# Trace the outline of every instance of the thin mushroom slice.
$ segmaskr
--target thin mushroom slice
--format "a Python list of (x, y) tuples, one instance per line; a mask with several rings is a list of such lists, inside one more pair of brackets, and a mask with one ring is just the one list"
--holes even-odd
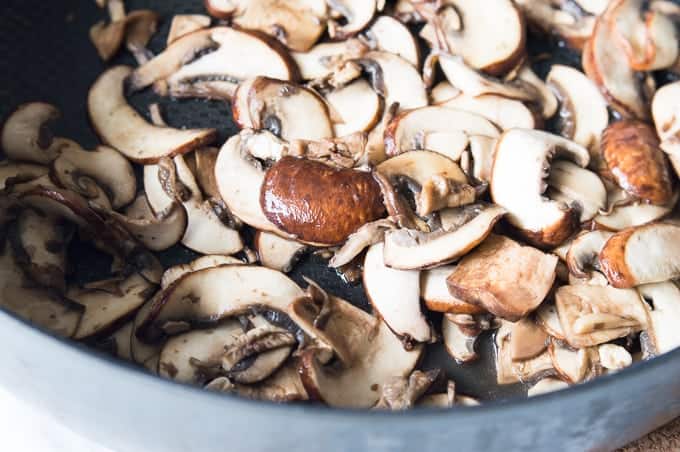
[(646, 225), (629, 229), (616, 233), (606, 242), (599, 255), (600, 266), (602, 271), (613, 286), (619, 288), (628, 288), (648, 283), (663, 282), (680, 277), (680, 226), (662, 223), (653, 223)]
[(243, 128), (266, 129), (283, 140), (319, 140), (325, 138), (333, 137), (333, 130), (327, 106), (321, 97), (315, 92), (308, 88), (285, 81), (259, 76), (254, 79), (245, 81), (235, 93), (233, 113), (235, 122)]
[(127, 102), (124, 95), (124, 81), (132, 72), (131, 68), (124, 66), (117, 66), (103, 73), (89, 91), (88, 108), (91, 120), (96, 131), (104, 142), (115, 148), (128, 158), (139, 163), (155, 163), (161, 158), (184, 153), (205, 145), (215, 139), (215, 129), (182, 130), (169, 127), (162, 127), (151, 125), (138, 114)]
[(513, 361), (523, 361), (534, 358), (542, 354), (548, 346), (548, 334), (531, 318), (525, 317), (514, 324), (510, 338), (510, 353)]
[(451, 295), (446, 282), (447, 278), (452, 274), (456, 267), (452, 265), (438, 267), (428, 270), (421, 271), (421, 298), (424, 302), (427, 308), (431, 311), (458, 314), (465, 314), (469, 315), (486, 313), (483, 309), (477, 306), (465, 302)]
[(475, 346), (481, 330), (477, 330), (464, 327), (450, 320), (448, 316), (444, 316), (442, 322), (442, 335), (444, 344), (449, 355), (458, 363), (467, 363), (478, 359), (478, 355), (475, 349)]
[(667, 154), (675, 170), (675, 174), (680, 174), (680, 110), (678, 109), (677, 102), (680, 97), (680, 82), (673, 82), (662, 87), (656, 92), (652, 102), (652, 113), (656, 130), (661, 141), (660, 146), (663, 151)]
[(37, 179), (47, 175), (49, 171), (48, 167), (41, 165), (26, 163), (19, 163), (7, 161), (2, 161), (0, 164), (0, 190), (5, 190), (8, 186), (8, 184), (15, 184), (19, 181), (29, 181)]
[(329, 262), (329, 266), (333, 268), (339, 268), (352, 262), (355, 258), (361, 254), (364, 249), (369, 247), (384, 240), (385, 232), (395, 228), (396, 224), (389, 219), (382, 219), (364, 225), (348, 237), (344, 245), (337, 251)]
[(31, 162), (41, 164), (47, 164), (58, 156), (58, 151), (53, 145), (53, 137), (49, 127), (50, 123), (59, 118), (61, 112), (55, 107), (46, 103), (35, 102), (21, 105), (10, 115), (2, 128), (0, 141), (6, 157), (12, 160)]
[[(525, 53), (526, 33), (522, 14), (511, 0), (496, 0), (484, 2), (468, 2), (460, 0), (446, 0), (437, 14), (421, 32), (421, 36), (429, 42), (431, 47), (438, 48), (460, 56), (471, 66), (493, 75), (502, 75), (515, 66)], [(489, 30), (495, 30), (494, 38), (490, 39)], [(453, 20), (447, 20), (451, 15), (458, 17)]]
[(565, 341), (566, 339), (565, 333), (563, 328), (554, 302), (552, 301), (543, 302), (536, 311), (536, 320), (538, 325), (542, 327), (549, 336), (561, 341)]
[(139, 274), (133, 274), (127, 278), (104, 289), (85, 289), (78, 287), (72, 287), (66, 293), (67, 298), (76, 302), (84, 307), (84, 313), (74, 337), (78, 340), (93, 336), (107, 330), (118, 321), (131, 315), (147, 300), (152, 296), (156, 289), (155, 285), (151, 284)]
[(374, 87), (378, 87), (385, 98), (385, 105), (389, 107), (396, 103), (401, 111), (427, 106), (428, 100), (424, 83), (417, 69), (411, 65), (408, 61), (397, 55), (382, 51), (372, 51), (367, 53), (360, 59), (355, 61), (360, 63), (371, 75)]
[(208, 28), (211, 23), (211, 18), (208, 16), (200, 14), (178, 14), (173, 17), (167, 39), (166, 45), (169, 46), (179, 39), (191, 33)]
[(294, 80), (298, 76), (295, 64), (281, 44), (274, 40), (254, 32), (226, 27), (215, 27), (188, 34), (176, 41), (163, 52), (130, 74), (127, 83), (128, 89), (134, 92), (145, 88), (155, 83), (158, 91), (177, 97), (200, 97), (222, 99), (231, 99), (239, 83), (254, 76), (263, 76), (286, 80)]
[(302, 290), (292, 281), (283, 274), (266, 268), (241, 265), (225, 265), (197, 271), (186, 275), (169, 287), (151, 309), (146, 318), (139, 324), (137, 333), (140, 338), (152, 343), (156, 342), (167, 334), (165, 328), (168, 323), (179, 322), (188, 325), (198, 323), (215, 322), (221, 319), (247, 312), (252, 307), (262, 307), (285, 312), (289, 303), (303, 295)]
[(307, 245), (298, 242), (293, 240), (286, 239), (272, 233), (258, 231), (255, 236), (254, 243), (255, 250), (257, 251), (260, 262), (265, 267), (280, 271), (286, 273), (290, 272), (301, 257), (308, 249)]
[(407, 377), (395, 377), (391, 379), (383, 385), (380, 399), (373, 409), (398, 411), (412, 409), (438, 378), (440, 371), (437, 369), (425, 372), (417, 370)]
[(546, 193), (550, 199), (577, 207), (580, 211), (579, 223), (584, 223), (591, 220), (607, 207), (607, 190), (601, 179), (594, 173), (566, 160), (558, 160), (553, 162), (547, 182), (549, 187)]
[(244, 264), (244, 262), (234, 257), (221, 255), (206, 255), (185, 264), (181, 264), (168, 268), (163, 274), (160, 285), (162, 290), (169, 288), (173, 283), (185, 275), (191, 273), (208, 268), (212, 268), (224, 265), (235, 265)]
[(379, 50), (395, 54), (410, 62), (415, 67), (419, 67), (420, 59), (420, 49), (417, 41), (406, 25), (391, 16), (380, 15), (364, 33), (366, 39), (373, 50)]
[(571, 273), (578, 278), (585, 278), (589, 277), (592, 271), (600, 268), (599, 255), (606, 242), (615, 234), (608, 231), (601, 231), (597, 230), (584, 232), (578, 235), (572, 242), (566, 257), (566, 262)]
[(560, 377), (569, 383), (575, 384), (583, 381), (587, 376), (590, 363), (589, 356), (587, 349), (583, 348), (576, 350), (571, 349), (553, 340), (548, 348), (549, 353), (556, 371)]
[(309, 399), (307, 392), (303, 385), (297, 369), (297, 364), (295, 360), (291, 360), (269, 378), (255, 385), (250, 385), (234, 384), (226, 377), (219, 377), (208, 384), (205, 388), (212, 391), (237, 394), (242, 397), (254, 400), (263, 400), (278, 403), (301, 401), (305, 401)]
[(531, 359), (519, 361), (513, 361), (510, 344), (514, 326), (513, 322), (502, 321), (501, 326), (495, 334), (496, 366), (496, 371), (497, 383), (500, 385), (512, 384), (520, 382), (530, 382), (546, 377), (555, 375), (555, 371), (549, 353), (545, 351), (536, 357)]
[[(368, 132), (380, 121), (384, 108), (384, 103), (382, 99), (371, 87), (368, 82), (362, 79), (358, 79), (343, 87), (329, 92), (324, 97), (337, 117), (332, 116), (335, 136), (341, 137), (358, 132)], [(360, 109), (356, 109), (358, 105), (362, 105)]]
[(623, 190), (611, 187), (608, 191), (608, 209), (599, 213), (593, 220), (595, 224), (601, 228), (614, 231), (621, 231), (633, 227), (639, 226), (660, 220), (671, 213), (678, 199), (679, 194), (677, 190), (673, 195), (671, 202), (664, 206), (659, 206), (647, 203), (633, 198)]
[(545, 198), (544, 194), (548, 186), (545, 179), (550, 175), (551, 162), (555, 157), (570, 160), (580, 167), (586, 167), (589, 162), (589, 153), (585, 148), (561, 137), (540, 131), (515, 129), (503, 133), (496, 146), (490, 186), (492, 198), (495, 203), (507, 209), (509, 223), (519, 231), (521, 235), (532, 243), (542, 246), (557, 246), (567, 239), (575, 230), (578, 223), (578, 210), (563, 203)]
[(491, 233), (495, 224), (505, 215), (505, 210), (497, 206), (473, 205), (457, 209), (465, 219), (456, 226), (428, 233), (407, 229), (398, 229), (385, 233), (384, 260), (386, 265), (392, 268), (406, 270), (431, 268), (454, 261), (465, 255), (485, 240)]
[(537, 308), (545, 299), (555, 279), (555, 270), (558, 260), (556, 256), (545, 254), (536, 249), (521, 245), (506, 237), (491, 234), (479, 247), (462, 259), (452, 274), (448, 277), (447, 282), (450, 292), (455, 296), (466, 302), (480, 306), (496, 316), (512, 321), (517, 321)]
[(528, 389), (528, 396), (533, 397), (558, 391), (568, 388), (569, 384), (562, 380), (557, 378), (552, 377), (548, 377), (542, 379)]
[(401, 271), (392, 269), (386, 266), (383, 257), (383, 244), (379, 243), (370, 247), (365, 257), (363, 277), (364, 287), (368, 298), (372, 305), (396, 335), (402, 338), (405, 343), (418, 342), (429, 342), (432, 338), (432, 331), (420, 309), (420, 274), (416, 271)]
[(603, 344), (598, 347), (599, 360), (602, 367), (610, 371), (618, 371), (633, 364), (633, 359), (630, 353), (623, 347), (613, 344)]
[(557, 310), (566, 340), (571, 347), (580, 348), (598, 345), (645, 329), (647, 325), (647, 314), (640, 296), (633, 290), (615, 289), (617, 288), (589, 285), (561, 286), (557, 291), (555, 296)]
[(680, 290), (674, 282), (664, 282), (655, 284), (643, 285), (637, 288), (643, 298), (649, 302), (649, 326), (646, 332), (649, 339), (648, 344), (643, 344), (643, 349), (648, 348), (647, 355), (656, 356), (670, 351), (680, 346), (680, 335), (677, 328), (677, 323), (680, 318)]
[(518, 72), (517, 75), (517, 79), (521, 80), (534, 87), (538, 93), (538, 97), (537, 102), (540, 108), (543, 119), (548, 119), (554, 116), (557, 111), (559, 104), (556, 96), (550, 89), (546, 83), (536, 75), (528, 64), (524, 64)]
[(102, 342), (105, 347), (116, 357), (125, 361), (132, 362), (131, 349), (131, 340), (133, 328), (133, 321), (128, 321), (105, 339)]
[(353, 38), (344, 41), (334, 42), (326, 42), (320, 43), (305, 52), (291, 52), (291, 56), (295, 61), (299, 69), (302, 80), (320, 80), (330, 76), (333, 72), (341, 67), (347, 61), (359, 58), (370, 49), (359, 39)]
[(595, 169), (599, 161), (600, 141), (602, 133), (609, 123), (609, 117), (606, 101), (594, 83), (578, 70), (564, 65), (553, 65), (547, 77), (547, 82), (555, 91), (560, 102), (559, 121), (559, 130), (561, 135), (588, 149), (591, 156), (591, 166)]
[(365, 28), (371, 21), (379, 8), (380, 0), (332, 0), (327, 2), (330, 9), (336, 12), (345, 19), (346, 23), (342, 24), (335, 20), (329, 20), (328, 25), (329, 36), (333, 39), (340, 40), (357, 34)]
[(517, 0), (516, 3), (525, 15), (530, 25), (547, 34), (555, 34), (564, 40), (571, 47), (577, 50), (581, 50), (591, 36), (595, 25), (596, 16), (585, 14), (577, 8), (573, 8), (568, 0)]

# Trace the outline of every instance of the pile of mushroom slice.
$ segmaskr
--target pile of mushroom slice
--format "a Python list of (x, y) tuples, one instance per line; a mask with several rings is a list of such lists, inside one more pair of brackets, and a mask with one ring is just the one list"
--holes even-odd
[[(680, 81), (656, 87), (652, 72), (680, 70), (676, 15), (661, 1), (624, 0), (362, 1), (206, 0), (204, 9), (163, 19), (151, 10), (127, 11), (122, 0), (97, 1), (109, 16), (92, 28), (90, 40), (104, 61), (113, 61), (123, 46), (134, 55), (138, 67), (111, 64), (85, 93), (90, 121), (101, 143), (91, 151), (49, 129), (60, 113), (54, 105), (36, 102), (17, 107), (0, 129), (0, 144), (6, 160), (0, 164), (0, 305), (54, 333), (103, 348), (166, 379), (259, 400), (317, 402), (334, 407), (391, 410), (472, 406), (480, 401), (460, 393), (442, 369), (424, 371), (419, 365), (429, 348), (441, 343), (457, 366), (494, 358), (498, 385), (521, 384), (531, 397), (612, 373), (680, 346), (676, 325), (680, 320), (680, 223), (675, 217), (680, 159)], [(172, 98), (200, 98), (229, 104), (237, 133), (218, 143), (220, 123), (193, 129), (164, 119), (161, 104)], [(309, 253), (324, 256), (347, 284), (362, 283), (369, 309), (361, 309), (303, 275), (296, 264)], [(529, 53), (526, 41), (551, 34), (581, 56), (583, 69), (557, 64), (537, 74), (539, 58)], [(70, 254), (75, 241), (89, 243), (112, 260), (109, 276), (84, 283)], [(196, 257), (164, 269), (156, 253), (177, 248), (190, 249)], [(164, 49), (148, 50), (159, 20), (172, 19)], [(158, 101), (139, 112), (131, 95), (151, 88)], [(477, 341), (494, 340), (495, 357), (480, 357)]]

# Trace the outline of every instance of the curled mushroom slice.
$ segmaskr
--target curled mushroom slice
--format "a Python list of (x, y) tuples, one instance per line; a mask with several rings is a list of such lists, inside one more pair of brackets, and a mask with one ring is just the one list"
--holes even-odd
[(528, 396), (532, 397), (553, 392), (568, 388), (569, 384), (559, 379), (551, 377), (547, 377), (542, 379), (528, 389)]
[(513, 325), (509, 346), (511, 356), (513, 361), (523, 361), (537, 357), (545, 351), (548, 345), (548, 334), (531, 318), (525, 317)]
[(91, 120), (96, 131), (104, 142), (115, 148), (128, 158), (139, 163), (156, 163), (160, 158), (168, 157), (187, 152), (211, 142), (215, 137), (215, 129), (182, 130), (169, 127), (160, 127), (149, 124), (128, 104), (123, 92), (124, 81), (132, 72), (131, 68), (124, 66), (117, 66), (103, 73), (89, 91), (88, 108)]
[(478, 355), (475, 349), (476, 342), (482, 329), (471, 328), (460, 325), (454, 321), (450, 320), (449, 316), (444, 316), (442, 322), (442, 335), (444, 344), (448, 353), (458, 363), (466, 363), (478, 359)]
[(181, 264), (168, 268), (163, 274), (160, 285), (163, 290), (169, 288), (172, 284), (183, 276), (190, 273), (208, 268), (212, 268), (224, 265), (234, 265), (243, 264), (243, 261), (230, 256), (218, 255), (206, 255), (185, 264)]
[(481, 314), (485, 312), (482, 308), (465, 302), (451, 295), (448, 289), (446, 279), (455, 271), (455, 266), (449, 265), (422, 271), (420, 272), (421, 280), (420, 284), (421, 290), (421, 298), (425, 303), (426, 307), (431, 311), (458, 314)]
[[(546, 179), (550, 174), (551, 161), (554, 157), (572, 161), (581, 167), (586, 167), (589, 161), (589, 153), (585, 148), (561, 137), (540, 131), (514, 129), (503, 133), (496, 146), (490, 186), (493, 201), (508, 210), (507, 220), (527, 239), (533, 243), (544, 246), (556, 246), (568, 238), (574, 231), (578, 222), (577, 209), (568, 206), (562, 202), (554, 201), (543, 197), (547, 187)], [(523, 177), (516, 177), (521, 173)]]
[(53, 137), (49, 127), (50, 123), (59, 118), (61, 112), (55, 107), (46, 103), (35, 102), (22, 105), (15, 110), (6, 121), (2, 129), (0, 142), (7, 158), (14, 160), (46, 164), (58, 157), (58, 151), (53, 145)]
[(632, 365), (633, 359), (630, 353), (623, 347), (613, 344), (601, 344), (598, 348), (600, 362), (603, 368), (612, 371), (616, 371)]
[(497, 383), (500, 385), (513, 384), (519, 382), (529, 382), (549, 376), (555, 375), (555, 371), (549, 353), (545, 351), (534, 358), (520, 361), (513, 361), (512, 358), (510, 343), (514, 328), (513, 322), (502, 321), (501, 326), (495, 334), (496, 358), (496, 369)]
[(625, 120), (612, 123), (603, 133), (601, 150), (604, 161), (612, 177), (621, 188), (631, 195), (647, 201), (656, 205), (664, 205), (670, 202), (673, 195), (673, 181), (668, 160), (661, 149), (655, 130), (649, 125), (640, 121)]
[(560, 101), (559, 124), (559, 130), (561, 135), (588, 149), (591, 155), (591, 167), (597, 165), (600, 145), (600, 138), (609, 121), (606, 101), (596, 86), (579, 70), (563, 65), (553, 65), (547, 77), (547, 82), (555, 91)]
[(254, 243), (255, 250), (257, 251), (261, 264), (266, 267), (286, 273), (290, 272), (301, 256), (307, 250), (307, 246), (296, 241), (287, 239), (280, 237), (273, 233), (258, 231), (255, 236)]
[(646, 225), (629, 229), (616, 233), (606, 242), (599, 255), (600, 266), (602, 271), (613, 286), (619, 288), (629, 288), (644, 284), (671, 280), (680, 277), (680, 226), (661, 223), (653, 223)]
[(138, 326), (137, 335), (148, 342), (156, 342), (166, 334), (164, 327), (169, 323), (176, 322), (187, 324), (212, 322), (246, 312), (252, 307), (263, 307), (284, 312), (291, 301), (304, 295), (302, 290), (282, 273), (262, 267), (253, 267), (241, 265), (225, 265), (196, 271), (184, 276), (166, 290), (163, 295), (151, 309), (147, 316)]
[[(339, 137), (358, 132), (368, 132), (380, 121), (384, 108), (384, 103), (382, 99), (371, 87), (368, 82), (362, 79), (357, 79), (351, 83), (338, 89), (328, 92), (325, 96), (326, 100), (338, 117), (333, 117), (333, 126), (335, 135)], [(357, 105), (361, 105), (361, 109), (357, 109)]]
[[(511, 0), (496, 0), (482, 3), (457, 0), (446, 0), (437, 14), (421, 32), (421, 36), (427, 40), (433, 48), (441, 48), (447, 52), (462, 56), (468, 65), (494, 75), (502, 75), (514, 68), (525, 53), (525, 28), (522, 14)], [(494, 30), (498, 33), (493, 39), (489, 39), (489, 30)]]
[(156, 290), (156, 286), (149, 283), (145, 278), (138, 274), (134, 274), (123, 280), (95, 289), (86, 289), (78, 287), (71, 287), (66, 293), (67, 298), (76, 302), (84, 307), (84, 313), (74, 337), (80, 339), (91, 337), (108, 329), (118, 321), (129, 316), (147, 300), (151, 297)]
[(126, 86), (132, 91), (137, 91), (156, 83), (159, 91), (178, 97), (232, 98), (238, 84), (244, 80), (260, 75), (285, 80), (292, 80), (298, 78), (295, 64), (281, 44), (260, 34), (226, 27), (216, 27), (191, 33), (177, 40), (162, 53), (130, 74)]
[(191, 33), (208, 28), (211, 23), (211, 18), (208, 16), (200, 14), (179, 14), (174, 16), (173, 16), (166, 43), (169, 46), (179, 39)]
[[(53, 176), (56, 182), (63, 187), (76, 192), (87, 198), (95, 197), (101, 186), (109, 200), (112, 208), (118, 209), (132, 202), (135, 197), (137, 186), (133, 168), (129, 161), (116, 150), (105, 146), (98, 146), (94, 151), (85, 151), (77, 144), (68, 140), (61, 140), (60, 154), (52, 163)], [(99, 187), (91, 187), (93, 183)]]
[(332, 39), (343, 39), (355, 35), (365, 28), (371, 21), (379, 8), (380, 0), (331, 0), (327, 2), (330, 9), (338, 13), (346, 22), (341, 25), (337, 20), (329, 20), (328, 25), (328, 30), (329, 34)]
[(298, 139), (305, 140), (318, 140), (333, 136), (333, 130), (326, 105), (321, 97), (310, 89), (284, 81), (263, 77), (256, 77), (255, 79), (245, 81), (236, 92), (233, 105), (234, 120), (243, 128), (266, 129), (283, 140), (289, 141)]
[(546, 193), (549, 198), (580, 210), (579, 222), (584, 223), (591, 220), (607, 207), (607, 191), (603, 182), (596, 174), (569, 161), (563, 160), (553, 161), (547, 183), (549, 187)]
[(665, 282), (656, 284), (642, 285), (637, 289), (650, 306), (649, 313), (649, 326), (646, 332), (649, 339), (648, 344), (643, 344), (643, 351), (648, 348), (646, 351), (648, 355), (656, 356), (672, 350), (680, 346), (680, 334), (678, 334), (677, 323), (680, 318), (680, 290), (674, 282)]
[(568, 0), (517, 0), (516, 3), (525, 15), (530, 24), (545, 33), (555, 34), (564, 39), (570, 47), (581, 50), (592, 34), (596, 19), (593, 15), (585, 14), (578, 7), (574, 8)]
[(645, 329), (647, 325), (647, 315), (640, 296), (633, 290), (615, 289), (617, 288), (589, 285), (560, 286), (555, 295), (557, 310), (568, 344), (576, 348), (595, 346)]
[(462, 259), (454, 271), (446, 280), (451, 294), (466, 302), (480, 306), (496, 316), (512, 321), (517, 321), (537, 308), (543, 301), (551, 288), (555, 278), (555, 270), (558, 260), (556, 256), (545, 254), (533, 248), (521, 245), (506, 237), (491, 234), (479, 247)]
[(420, 274), (416, 271), (401, 271), (392, 269), (386, 266), (383, 257), (383, 243), (378, 243), (369, 248), (364, 262), (363, 281), (366, 294), (372, 305), (396, 335), (402, 338), (407, 345), (413, 342), (429, 342), (432, 337), (431, 329), (420, 309)]
[[(347, 359), (323, 366), (319, 360), (318, 351), (313, 348), (305, 350), (301, 357), (300, 372), (304, 385), (312, 399), (316, 399), (334, 407), (369, 408), (376, 404), (380, 396), (382, 386), (395, 377), (406, 377), (412, 372), (422, 353), (422, 346), (416, 346), (412, 351), (405, 350), (401, 342), (381, 320), (362, 311), (343, 300), (336, 299), (325, 316), (325, 320), (315, 328), (348, 353)], [(313, 336), (318, 335), (312, 330), (300, 325), (309, 334)]]
[(329, 267), (338, 268), (348, 264), (358, 256), (364, 249), (369, 247), (384, 240), (385, 232), (394, 228), (395, 224), (390, 219), (383, 219), (368, 223), (361, 227), (354, 233), (350, 235), (343, 246), (337, 251), (329, 262)]
[(612, 232), (595, 230), (582, 233), (573, 240), (569, 248), (566, 258), (566, 262), (571, 273), (577, 277), (582, 278), (589, 278), (591, 270), (599, 268), (599, 255), (602, 249), (609, 238), (614, 235)]
[(324, 42), (316, 45), (305, 52), (291, 52), (291, 55), (295, 61), (299, 69), (302, 80), (315, 80), (322, 79), (332, 74), (334, 70), (340, 68), (344, 62), (360, 57), (368, 51), (368, 47), (359, 39), (354, 38), (343, 41), (335, 42)]
[(505, 215), (505, 210), (497, 206), (473, 205), (459, 208), (460, 223), (428, 233), (407, 229), (401, 229), (390, 231), (385, 234), (384, 260), (386, 265), (396, 269), (421, 269), (430, 268), (454, 261), (465, 255), (485, 240), (492, 231), (494, 226)]
[(337, 169), (319, 162), (291, 157), (284, 157), (272, 166), (267, 172), (261, 189), (260, 204), (267, 219), (284, 231), (304, 243), (336, 245), (343, 242), (362, 225), (381, 218), (384, 213), (380, 189), (370, 173), (351, 169)]
[(391, 379), (383, 385), (380, 399), (373, 409), (385, 409), (394, 411), (411, 409), (415, 406), (417, 401), (423, 396), (439, 376), (440, 371), (436, 369), (425, 372), (417, 370), (407, 377), (395, 377)]
[[(452, 150), (450, 135), (456, 131), (461, 131), (465, 136), (476, 135), (499, 137), (498, 129), (485, 118), (472, 113), (439, 106), (430, 106), (407, 111), (400, 114), (391, 120), (385, 131), (385, 143), (386, 153), (391, 156), (397, 155), (410, 150), (426, 149), (438, 152), (454, 160), (458, 160), (462, 151), (467, 147), (467, 140), (464, 140), (458, 150)], [(439, 134), (444, 138), (440, 146), (436, 146), (437, 142), (432, 139), (434, 134)]]

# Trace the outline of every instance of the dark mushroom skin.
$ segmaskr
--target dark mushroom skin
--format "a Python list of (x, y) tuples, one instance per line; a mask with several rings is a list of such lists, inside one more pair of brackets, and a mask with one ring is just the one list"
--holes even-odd
[(351, 169), (337, 169), (319, 162), (291, 157), (284, 157), (267, 171), (261, 190), (260, 203), (266, 217), (283, 231), (294, 236), (299, 240), (310, 243), (333, 245), (340, 244), (346, 240), (348, 236), (365, 224), (381, 218), (385, 215), (380, 188), (370, 173)]
[(603, 132), (602, 147), (602, 155), (612, 176), (620, 187), (630, 194), (657, 205), (666, 205), (671, 201), (673, 194), (673, 181), (668, 161), (664, 153), (660, 148), (660, 142), (652, 126), (637, 120), (623, 120), (612, 124)]

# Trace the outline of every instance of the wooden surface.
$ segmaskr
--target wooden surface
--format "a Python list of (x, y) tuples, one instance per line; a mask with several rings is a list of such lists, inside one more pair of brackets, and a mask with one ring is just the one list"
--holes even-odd
[(663, 452), (680, 451), (680, 417), (670, 424), (658, 430), (620, 450), (620, 452)]

